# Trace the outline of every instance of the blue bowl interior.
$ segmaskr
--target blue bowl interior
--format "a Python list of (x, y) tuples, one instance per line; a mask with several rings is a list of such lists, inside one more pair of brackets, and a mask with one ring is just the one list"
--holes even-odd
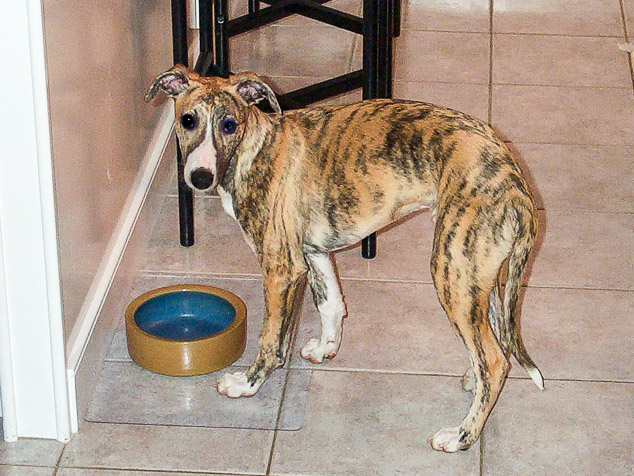
[(228, 327), (235, 319), (236, 311), (229, 301), (216, 295), (197, 291), (178, 291), (160, 295), (149, 299), (136, 310), (134, 317), (139, 328), (152, 335), (166, 339), (184, 341), (193, 340), (207, 337), (217, 333)]

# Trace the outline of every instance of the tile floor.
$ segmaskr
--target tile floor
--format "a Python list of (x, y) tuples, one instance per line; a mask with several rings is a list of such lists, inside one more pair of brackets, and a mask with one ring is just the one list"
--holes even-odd
[[(629, 58), (616, 45), (634, 37), (634, 0), (405, 0), (402, 36), (395, 43), (395, 96), (451, 105), (492, 123), (512, 144), (528, 168), (542, 207), (542, 238), (523, 301), (523, 331), (527, 345), (545, 375), (547, 390), (541, 393), (515, 368), (479, 442), (471, 450), (450, 456), (433, 452), (425, 441), (440, 426), (457, 423), (469, 405), (469, 396), (459, 390), (459, 377), (467, 366), (466, 353), (448, 324), (435, 297), (428, 270), (432, 226), (426, 213), (380, 235), (378, 259), (363, 262), (356, 248), (336, 255), (349, 310), (342, 349), (334, 361), (316, 367), (293, 356), (287, 376), (312, 370), (302, 427), (299, 431), (202, 428), (82, 422), (80, 433), (66, 446), (50, 441), (22, 440), (15, 444), (0, 444), (0, 475), (120, 476), (202, 474), (271, 475), (628, 475), (634, 472), (634, 344), (634, 233), (634, 82)], [(222, 214), (219, 201), (211, 196), (197, 199), (197, 244), (186, 250), (177, 245), (176, 199), (169, 193), (151, 214), (161, 213), (157, 227), (148, 237), (148, 254), (139, 271), (139, 279), (154, 282), (225, 279), (249, 291), (258, 276), (257, 264), (232, 220)], [(361, 43), (351, 35), (334, 32), (309, 20), (293, 18), (233, 41), (233, 69), (249, 68), (266, 75), (280, 91), (303, 85), (327, 72), (340, 73), (359, 67)], [(316, 331), (316, 315), (307, 304), (296, 340), (300, 343)], [(334, 0), (334, 6), (360, 14), (359, 0)], [(358, 99), (354, 92), (337, 101)], [(232, 7), (236, 13), (244, 10), (243, 2)]]

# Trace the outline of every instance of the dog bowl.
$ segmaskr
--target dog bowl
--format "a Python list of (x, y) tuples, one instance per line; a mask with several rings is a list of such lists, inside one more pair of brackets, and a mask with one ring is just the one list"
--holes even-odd
[(127, 308), (125, 318), (128, 349), (133, 361), (147, 370), (161, 374), (173, 376), (189, 376), (205, 374), (221, 369), (237, 360), (244, 351), (246, 343), (246, 306), (240, 298), (231, 292), (211, 286), (203, 285), (176, 285), (156, 289), (143, 294), (132, 301)]

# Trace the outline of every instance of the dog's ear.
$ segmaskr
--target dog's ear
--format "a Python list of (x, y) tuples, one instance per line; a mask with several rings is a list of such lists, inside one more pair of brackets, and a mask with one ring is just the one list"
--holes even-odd
[(172, 98), (177, 96), (188, 89), (190, 86), (190, 77), (192, 74), (185, 66), (177, 65), (171, 69), (159, 75), (154, 81), (148, 90), (144, 98), (145, 102), (151, 101), (157, 94), (159, 89)]
[(230, 76), (229, 80), (235, 89), (238, 96), (248, 105), (257, 104), (264, 100), (268, 102), (272, 110), (281, 114), (281, 108), (274, 93), (271, 88), (258, 77), (255, 73), (247, 71)]

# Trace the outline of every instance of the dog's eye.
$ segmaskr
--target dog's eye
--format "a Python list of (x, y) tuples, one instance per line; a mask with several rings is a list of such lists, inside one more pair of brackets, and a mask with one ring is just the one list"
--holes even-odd
[(223, 121), (222, 125), (222, 129), (224, 133), (228, 134), (232, 134), (236, 131), (237, 125), (237, 124), (234, 119), (228, 118)]
[(192, 130), (197, 127), (198, 122), (196, 116), (190, 113), (186, 113), (181, 117), (180, 122), (183, 128), (187, 130)]

